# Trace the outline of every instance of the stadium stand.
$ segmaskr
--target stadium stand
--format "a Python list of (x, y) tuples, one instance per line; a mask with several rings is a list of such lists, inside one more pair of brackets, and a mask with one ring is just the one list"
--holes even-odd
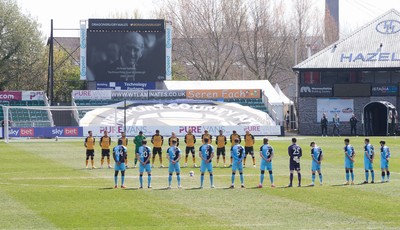
[(243, 99), (240, 98), (236, 99), (227, 99), (223, 100), (226, 102), (231, 102), (240, 104), (244, 106), (248, 106), (252, 108), (260, 110), (264, 112), (268, 113), (268, 110), (261, 98), (251, 99)]
[[(7, 106), (16, 106), (9, 109), (9, 118), (11, 122), (10, 125), (13, 127), (46, 127), (53, 126), (53, 123), (50, 110), (36, 109), (33, 107), (38, 106), (46, 106), (45, 98), (41, 99), (35, 100), (18, 100), (0, 101), (0, 121), (4, 120), (4, 111), (2, 105)], [(20, 92), (28, 94), (31, 93), (30, 91)]]

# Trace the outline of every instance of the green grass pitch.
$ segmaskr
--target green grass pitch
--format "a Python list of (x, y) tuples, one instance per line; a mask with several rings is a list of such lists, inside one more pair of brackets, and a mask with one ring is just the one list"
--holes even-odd
[[(82, 140), (36, 140), (12, 141), (7, 144), (0, 142), (0, 229), (206, 229), (366, 229), (400, 229), (400, 144), (400, 138), (392, 137), (384, 137), (391, 150), (392, 157), (390, 161), (391, 182), (360, 185), (365, 179), (363, 167), (363, 137), (351, 138), (351, 143), (356, 149), (355, 178), (356, 186), (341, 186), (345, 178), (344, 166), (343, 141), (344, 137), (298, 137), (298, 143), (303, 149), (303, 156), (301, 160), (303, 185), (311, 183), (311, 162), (309, 142), (314, 141), (324, 150), (324, 160), (322, 164), (324, 184), (320, 187), (317, 178), (315, 187), (286, 188), (289, 178), (287, 147), (290, 143), (290, 137), (271, 137), (270, 144), (276, 149), (273, 164), (276, 188), (271, 188), (267, 173), (262, 190), (255, 187), (259, 184), (259, 147), (262, 142), (258, 140), (255, 146), (257, 163), (257, 168), (251, 167), (251, 159), (247, 159), (247, 166), (244, 171), (246, 188), (241, 190), (238, 174), (236, 178), (236, 189), (229, 189), (231, 172), (230, 168), (214, 168), (216, 189), (209, 188), (209, 177), (206, 173), (204, 190), (196, 189), (199, 185), (199, 168), (182, 168), (182, 181), (183, 189), (177, 189), (175, 174), (173, 180), (173, 189), (166, 190), (168, 173), (166, 168), (153, 168), (153, 189), (138, 189), (138, 169), (128, 168), (126, 181), (127, 189), (113, 189), (113, 169), (105, 169), (85, 170), (85, 151)], [(381, 178), (379, 159), (374, 161), (375, 181), (380, 182)], [(99, 168), (100, 160), (100, 150), (96, 147), (95, 164)], [(377, 152), (380, 138), (376, 137), (370, 139)], [(129, 162), (132, 166), (133, 155), (130, 151)], [(195, 177), (188, 177), (191, 170), (195, 172)], [(168, 165), (163, 153), (164, 164)], [(189, 157), (189, 166), (193, 166)], [(147, 184), (147, 175), (143, 181)], [(298, 179), (296, 173), (294, 183)]]

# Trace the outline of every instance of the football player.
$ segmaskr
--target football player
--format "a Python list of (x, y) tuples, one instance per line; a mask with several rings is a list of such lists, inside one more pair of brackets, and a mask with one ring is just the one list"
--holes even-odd
[(265, 170), (268, 170), (269, 174), (270, 181), (271, 183), (271, 187), (275, 187), (274, 182), (274, 180), (272, 168), (272, 159), (274, 155), (274, 150), (272, 146), (267, 142), (269, 142), (268, 138), (264, 138), (263, 140), (263, 144), (260, 148), (260, 158), (261, 156), (260, 169), (261, 172), (260, 177), (260, 183), (258, 187), (261, 188), (262, 188), (264, 177)]

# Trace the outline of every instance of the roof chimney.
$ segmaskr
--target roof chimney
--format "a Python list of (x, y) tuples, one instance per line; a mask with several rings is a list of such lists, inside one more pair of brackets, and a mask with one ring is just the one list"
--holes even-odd
[(339, 0), (325, 0), (325, 41), (326, 45), (332, 44), (334, 42), (338, 40), (339, 40)]

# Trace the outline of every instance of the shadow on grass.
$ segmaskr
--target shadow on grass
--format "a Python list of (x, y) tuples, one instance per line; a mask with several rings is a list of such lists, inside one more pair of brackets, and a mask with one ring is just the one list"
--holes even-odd
[(183, 190), (201, 190), (204, 188), (198, 187), (194, 187), (192, 188), (187, 188)]
[(348, 185), (341, 183), (343, 184), (338, 184), (330, 185), (333, 187), (339, 187), (350, 186), (352, 185)]
[(110, 187), (105, 187), (103, 188), (98, 188), (98, 190), (111, 190), (116, 189), (118, 188)]
[[(257, 186), (255, 186), (253, 187), (247, 187), (247, 189), (262, 189)], [(264, 188), (265, 188), (265, 187), (264, 186)]]
[(109, 187), (105, 187), (101, 188), (98, 188), (98, 190), (138, 190), (138, 188), (132, 188), (134, 187), (128, 188), (130, 187), (126, 188), (122, 188), (118, 187), (119, 188)]

